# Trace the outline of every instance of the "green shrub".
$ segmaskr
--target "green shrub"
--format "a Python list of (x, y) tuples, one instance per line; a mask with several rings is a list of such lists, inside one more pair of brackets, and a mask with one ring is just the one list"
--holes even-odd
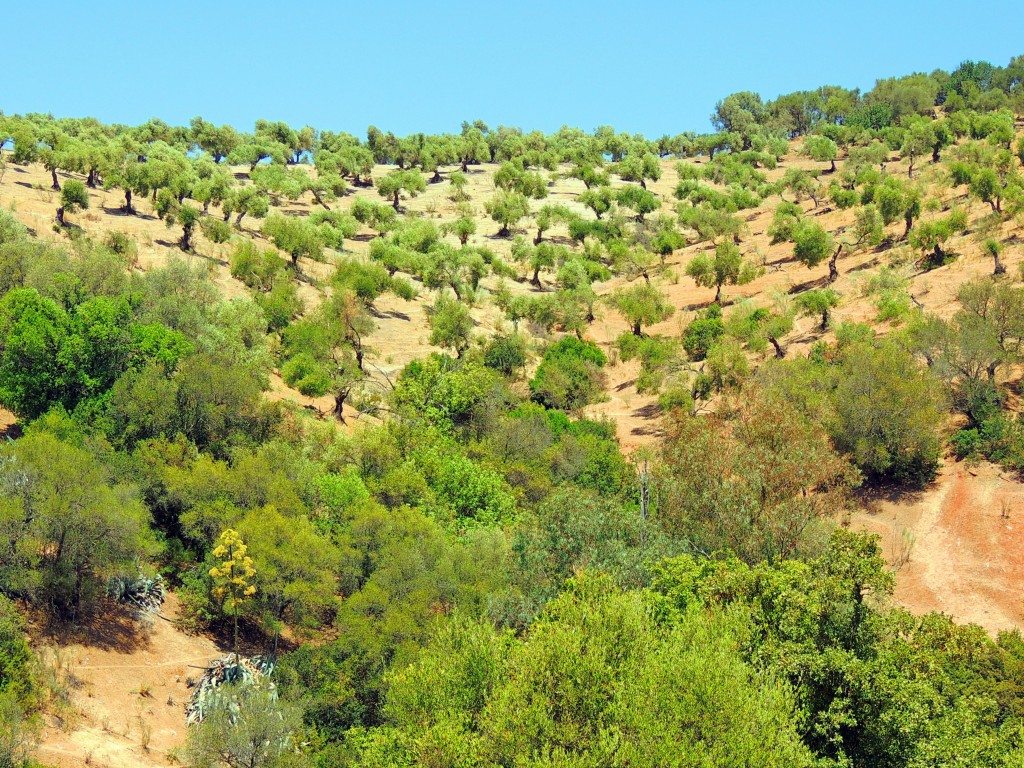
[(709, 307), (690, 323), (684, 331), (682, 343), (684, 349), (691, 360), (698, 361), (705, 359), (709, 350), (725, 333), (725, 327), (722, 317), (721, 309), (717, 304)]
[(692, 412), (694, 405), (694, 399), (692, 394), (687, 387), (680, 385), (674, 385), (666, 389), (658, 398), (658, 404), (660, 409), (667, 412), (679, 409), (687, 413)]
[(322, 396), (329, 390), (331, 383), (331, 376), (309, 353), (300, 353), (290, 359), (282, 368), (281, 373), (284, 381), (304, 395), (314, 397)]
[(305, 302), (299, 297), (296, 285), (285, 276), (278, 276), (274, 281), (269, 293), (256, 295), (256, 302), (266, 315), (268, 328), (272, 331), (279, 331), (289, 325), (291, 321), (303, 311)]
[(230, 238), (232, 234), (232, 227), (226, 222), (220, 219), (209, 217), (205, 217), (200, 220), (200, 226), (205, 236), (212, 242), (216, 244), (221, 244), (227, 242)]
[(134, 263), (137, 258), (138, 249), (135, 240), (131, 238), (128, 234), (122, 232), (110, 231), (104, 239), (104, 245), (111, 251), (123, 257), (130, 263)]
[(574, 337), (567, 337), (548, 348), (534, 377), (529, 384), (533, 399), (547, 407), (571, 411), (576, 410), (596, 401), (601, 395), (604, 385), (604, 375), (602, 369), (607, 362), (606, 356), (593, 342), (580, 340)]
[(527, 360), (525, 340), (517, 334), (497, 335), (489, 341), (484, 350), (484, 365), (495, 370), (509, 377), (526, 365)]
[(511, 522), (516, 510), (516, 502), (511, 490), (498, 473), (450, 450), (445, 451), (431, 449), (418, 456), (429, 485), (435, 493), (442, 517), (460, 528), (476, 524), (505, 524)]
[(271, 250), (263, 250), (259, 248), (250, 240), (243, 240), (236, 248), (230, 260), (230, 269), (232, 277), (240, 280), (249, 287), (261, 291), (270, 291), (277, 277), (286, 267), (286, 261)]
[(875, 478), (922, 485), (933, 478), (937, 470), (940, 453), (939, 431), (944, 418), (946, 405), (940, 384), (931, 372), (920, 368), (908, 352), (892, 342), (883, 342), (876, 346), (869, 343), (854, 344), (843, 350), (837, 386), (833, 396), (837, 419), (829, 429), (838, 450), (850, 454), (854, 462), (866, 474)]
[(958, 430), (951, 438), (950, 442), (954, 452), (958, 459), (963, 459), (978, 454), (980, 451), (982, 443), (978, 430), (974, 428)]
[(0, 593), (0, 694), (11, 694), (22, 704), (29, 704), (34, 694), (34, 682), (31, 666), (32, 654), (25, 636), (25, 628), (24, 623), (13, 602)]
[(322, 515), (332, 524), (341, 519), (343, 514), (353, 507), (366, 502), (370, 499), (370, 495), (362, 479), (356, 471), (350, 469), (344, 472), (319, 475), (313, 482), (313, 491), (316, 504)]

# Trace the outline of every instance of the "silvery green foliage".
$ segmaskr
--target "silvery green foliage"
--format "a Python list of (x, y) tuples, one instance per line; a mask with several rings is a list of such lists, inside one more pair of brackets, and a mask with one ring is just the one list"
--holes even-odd
[[(228, 656), (214, 660), (194, 686), (192, 697), (186, 706), (187, 722), (191, 724), (201, 722), (212, 712), (226, 710), (230, 721), (234, 723), (237, 718), (240, 704), (244, 702), (246, 691), (254, 686), (266, 689), (271, 699), (276, 701), (277, 695), (274, 684), (268, 681), (274, 666), (271, 659), (260, 656), (248, 657)], [(229, 686), (227, 693), (222, 686)]]

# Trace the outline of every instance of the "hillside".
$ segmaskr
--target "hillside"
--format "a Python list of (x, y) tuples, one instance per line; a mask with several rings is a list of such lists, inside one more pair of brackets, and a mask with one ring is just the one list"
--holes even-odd
[[(959, 256), (951, 264), (930, 271), (915, 268), (902, 241), (845, 255), (840, 263), (841, 278), (832, 286), (845, 298), (834, 314), (838, 321), (874, 322), (877, 313), (871, 297), (864, 295), (866, 284), (879, 268), (897, 262), (907, 277), (906, 292), (920, 303), (923, 311), (949, 317), (956, 309), (956, 290), (964, 282), (991, 272), (990, 257), (984, 256), (976, 232), (969, 231), (950, 240), (949, 251)], [(175, 235), (148, 203), (139, 203), (139, 216), (124, 216), (121, 192), (90, 189), (90, 209), (74, 221), (88, 236), (100, 242), (109, 232), (127, 233), (138, 245), (137, 269), (143, 271), (179, 258), (204, 266), (217, 289), (228, 299), (248, 295), (246, 285), (230, 276), (230, 256), (239, 239), (272, 246), (260, 233), (258, 220), (246, 221), (230, 243), (216, 244), (199, 235), (195, 249), (184, 255), (175, 241)], [(726, 304), (748, 299), (768, 307), (776, 296), (823, 284), (829, 272), (826, 263), (810, 270), (792, 257), (792, 243), (772, 243), (768, 231), (779, 197), (772, 197), (743, 213), (749, 234), (743, 238), (743, 252), (767, 267), (765, 274), (746, 285), (725, 289)], [(427, 342), (427, 312), (433, 296), (424, 290), (412, 303), (385, 295), (378, 304), (377, 327), (368, 338), (374, 366), (392, 376), (408, 362), (438, 349)], [(59, 243), (65, 238), (51, 231), (58, 194), (49, 187), (50, 174), (38, 164), (10, 165), (0, 184), (0, 205), (15, 212), (19, 220), (46, 240)], [(650, 442), (656, 428), (646, 416), (655, 398), (638, 394), (630, 383), (636, 374), (635, 365), (623, 364), (610, 370), (608, 401), (593, 406), (589, 412), (614, 418), (624, 448)], [(659, 284), (678, 313), (650, 330), (655, 333), (676, 334), (711, 300), (711, 293), (682, 274), (694, 255), (714, 249), (708, 242), (698, 242), (675, 251), (665, 259)], [(496, 193), (493, 177), (501, 165), (483, 162), (472, 168), (466, 188), (479, 234), (470, 235), (468, 245), (489, 248), (508, 261), (513, 240), (493, 236), (499, 226), (487, 216), (482, 204)], [(420, 216), (442, 226), (458, 219), (457, 205), (450, 200), (450, 183), (429, 184), (423, 194), (402, 203), (408, 217)], [(990, 209), (984, 202), (967, 200), (963, 191), (945, 188), (942, 165), (924, 166), (917, 178), (944, 209), (966, 203), (970, 220), (979, 221)], [(308, 310), (316, 306), (329, 289), (330, 263), (339, 256), (329, 256), (326, 263), (302, 260), (303, 277), (295, 285)], [(571, 168), (565, 163), (552, 172), (544, 203), (563, 204), (581, 216), (590, 213), (576, 200), (586, 188), (580, 180), (565, 177)], [(853, 225), (853, 211), (836, 209), (827, 199), (817, 206), (807, 199), (801, 206), (837, 238)], [(609, 352), (628, 324), (610, 308), (604, 307), (586, 334)], [(660, 213), (672, 212), (678, 182), (677, 159), (660, 159), (661, 178), (647, 186), (660, 199)], [(486, 297), (470, 309), (478, 335), (487, 337), (510, 325)], [(788, 168), (819, 172), (821, 165), (801, 155), (799, 139), (766, 175), (770, 183), (781, 180)], [(1001, 258), (1012, 275), (1024, 257), (1019, 245), (1020, 225), (1010, 218), (993, 234), (1012, 245)], [(814, 318), (799, 318), (788, 341), (796, 353), (804, 352), (815, 339), (831, 337), (816, 332)], [(345, 245), (341, 256), (369, 260), (369, 243), (376, 233), (364, 225)], [(286, 215), (304, 217), (320, 207), (308, 194), (293, 203), (270, 207)], [(358, 199), (381, 202), (373, 188), (354, 188), (332, 206), (343, 213)], [(548, 274), (539, 290), (522, 279), (511, 284), (513, 292), (540, 294), (557, 288)], [(599, 297), (636, 279), (617, 277), (594, 285)], [(272, 396), (284, 396), (306, 405), (314, 402), (277, 381)], [(891, 151), (885, 161), (892, 176), (904, 176), (908, 164)], [(564, 224), (550, 230), (550, 239), (570, 243)], [(373, 179), (384, 177), (395, 166), (374, 166)], [(482, 285), (492, 291), (497, 281), (489, 277)], [(245, 178), (244, 168), (235, 166), (232, 174)], [(699, 168), (707, 159), (699, 156), (691, 161)], [(887, 229), (895, 236), (901, 228), (894, 224)], [(533, 233), (528, 224), (519, 230), (525, 235)], [(845, 159), (839, 158), (836, 165), (841, 173)], [(535, 212), (543, 204), (532, 201)]]
[[(713, 134), (649, 137), (565, 128), (551, 135), (466, 123), (458, 134), (397, 136), (371, 128), (366, 138), (260, 120), (251, 133), (208, 123), (107, 126), (90, 119), (0, 115), (0, 415), (7, 440), (0, 456), (0, 658), (0, 713), (37, 760), (53, 766), (277, 765), (655, 765), (716, 754), (716, 765), (946, 765), (961, 750), (971, 765), (1009, 765), (1021, 757), (1024, 551), (1024, 421), (1024, 60), (1002, 67), (967, 62), (955, 72), (882, 80), (868, 94), (829, 86), (768, 101), (744, 91), (716, 104)], [(203, 667), (232, 651), (273, 660), (272, 669), (200, 694), (201, 723), (186, 725), (184, 706)], [(165, 584), (170, 588), (157, 617), (134, 607)]]

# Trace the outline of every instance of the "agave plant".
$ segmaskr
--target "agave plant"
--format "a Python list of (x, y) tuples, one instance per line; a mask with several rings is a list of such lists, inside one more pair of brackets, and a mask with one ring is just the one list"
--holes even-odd
[(130, 605), (142, 614), (158, 612), (165, 598), (166, 591), (162, 577), (158, 575), (150, 577), (140, 574), (133, 576), (119, 573), (108, 580), (106, 589), (107, 597), (116, 602)]

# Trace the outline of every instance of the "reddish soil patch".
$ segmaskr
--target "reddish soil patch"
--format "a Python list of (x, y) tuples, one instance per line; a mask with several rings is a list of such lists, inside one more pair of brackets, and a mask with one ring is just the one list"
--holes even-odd
[[(973, 622), (992, 632), (1024, 627), (1024, 595), (1019, 588), (1024, 581), (1024, 485), (997, 466), (986, 462), (974, 466), (950, 462), (943, 467), (936, 481), (921, 493), (894, 499), (873, 500), (852, 516), (852, 525), (881, 535), (884, 554), (897, 568), (896, 600), (916, 614), (939, 610), (960, 622)], [(909, 559), (900, 566), (910, 538)]]

